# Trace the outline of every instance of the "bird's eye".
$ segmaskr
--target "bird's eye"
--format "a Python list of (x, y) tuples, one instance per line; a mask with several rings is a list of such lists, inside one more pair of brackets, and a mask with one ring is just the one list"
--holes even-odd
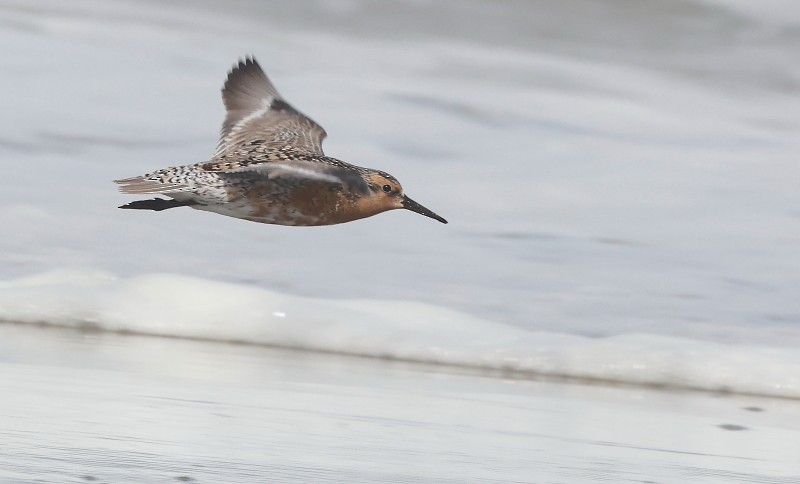
[(383, 185), (382, 188), (384, 192), (388, 193), (392, 191), (392, 187), (390, 185), (386, 184), (387, 185)]

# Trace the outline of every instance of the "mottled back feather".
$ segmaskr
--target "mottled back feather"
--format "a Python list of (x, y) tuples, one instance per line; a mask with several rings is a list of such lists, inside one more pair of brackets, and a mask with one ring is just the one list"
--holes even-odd
[(315, 122), (295, 109), (281, 97), (255, 59), (247, 57), (231, 70), (223, 87), (222, 94), (227, 114), (221, 130), (221, 134), (215, 156), (221, 156), (235, 149), (243, 143), (253, 139), (263, 139), (270, 148), (290, 147), (297, 151), (323, 155), (321, 143), (326, 135), (324, 129)]

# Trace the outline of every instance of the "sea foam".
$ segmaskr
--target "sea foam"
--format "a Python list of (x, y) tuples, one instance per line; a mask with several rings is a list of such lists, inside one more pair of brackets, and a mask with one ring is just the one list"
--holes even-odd
[(800, 398), (800, 355), (787, 348), (730, 345), (648, 334), (627, 334), (596, 338), (554, 332), (534, 331), (482, 319), (434, 305), (403, 301), (379, 300), (327, 300), (288, 295), (256, 287), (171, 274), (148, 274), (124, 279), (105, 272), (85, 270), (61, 270), (0, 282), (0, 319), (9, 323), (35, 324), (104, 331), (271, 346), (462, 367), (522, 378), (554, 377), (595, 383), (643, 385)]

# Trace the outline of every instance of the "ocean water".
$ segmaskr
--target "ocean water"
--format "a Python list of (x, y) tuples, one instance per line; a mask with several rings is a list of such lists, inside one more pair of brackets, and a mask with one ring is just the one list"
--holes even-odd
[[(0, 0), (0, 152), (4, 173), (0, 183), (0, 317), (3, 321), (227, 341), (468, 367), (535, 377), (546, 375), (596, 382), (641, 384), (800, 398), (800, 202), (800, 136), (800, 7), (792, 1), (772, 1), (762, 7), (736, 0), (625, 2), (358, 1), (272, 2), (21, 1)], [(224, 110), (218, 92), (228, 68), (243, 55), (255, 54), (285, 98), (327, 128), (326, 153), (356, 164), (384, 169), (398, 177), (409, 195), (451, 221), (446, 226), (400, 210), (340, 227), (300, 228), (261, 225), (189, 210), (137, 213), (115, 208), (133, 199), (119, 194), (111, 181), (165, 166), (205, 161), (213, 151)]]
[(398, 362), (370, 361), (309, 352), (271, 350), (245, 345), (117, 335), (0, 324), (0, 480), (3, 484), (82, 483), (270, 483), (343, 482), (483, 484), (530, 483), (621, 483), (796, 484), (800, 478), (797, 445), (800, 428), (796, 401), (753, 397), (562, 384), (485, 377)]

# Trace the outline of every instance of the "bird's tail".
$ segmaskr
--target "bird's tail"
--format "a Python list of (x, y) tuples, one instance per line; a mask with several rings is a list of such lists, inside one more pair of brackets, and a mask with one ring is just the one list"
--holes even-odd
[(141, 176), (115, 180), (115, 182), (120, 185), (120, 191), (124, 193), (131, 194), (169, 193), (167, 192), (183, 191), (186, 189), (186, 185), (178, 183), (166, 183)]
[[(146, 175), (117, 180), (114, 182), (120, 185), (120, 191), (127, 194), (151, 194), (160, 193), (171, 197), (170, 193), (182, 192), (186, 190), (186, 185), (178, 183), (165, 183), (157, 179), (150, 178)], [(176, 207), (196, 205), (197, 202), (190, 200), (179, 200), (154, 198), (156, 199), (143, 200), (135, 201), (119, 207), (123, 209), (134, 209), (159, 211)]]

